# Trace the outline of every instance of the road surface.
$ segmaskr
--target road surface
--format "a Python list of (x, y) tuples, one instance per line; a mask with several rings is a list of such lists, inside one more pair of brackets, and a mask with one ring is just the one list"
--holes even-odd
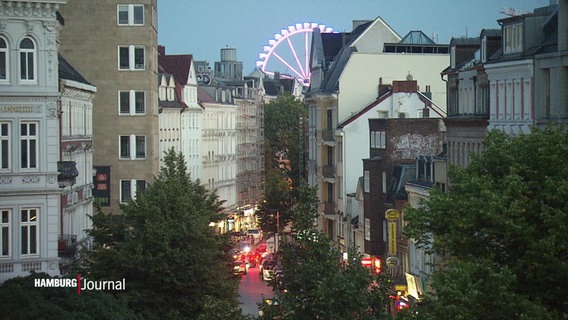
[(258, 265), (253, 268), (249, 268), (247, 274), (242, 276), (241, 277), (239, 288), (239, 299), (243, 313), (243, 315), (250, 315), (258, 318), (258, 308), (257, 303), (262, 301), (262, 297), (272, 297), (272, 287), (268, 286), (267, 282), (262, 280), (262, 277), (259, 276), (259, 270)]

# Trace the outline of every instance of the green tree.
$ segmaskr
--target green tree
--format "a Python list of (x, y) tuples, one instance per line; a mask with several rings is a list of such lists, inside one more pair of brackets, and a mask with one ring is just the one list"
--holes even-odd
[(446, 254), (451, 257), (435, 275), (432, 285), (435, 294), (426, 300), (419, 315), (434, 315), (432, 319), (549, 319), (566, 317), (568, 313), (568, 302), (563, 284), (568, 280), (568, 168), (568, 137), (563, 128), (536, 129), (529, 135), (510, 137), (498, 131), (490, 132), (484, 142), (484, 151), (473, 159), (466, 169), (454, 168), (449, 173), (451, 188), (447, 194), (432, 190), (429, 200), (418, 209), (409, 209), (405, 217), (406, 222), (405, 233), (426, 247), (430, 246), (434, 252)]
[(265, 105), (264, 112), (264, 119), (265, 151), (267, 155), (268, 162), (265, 164), (265, 168), (272, 168), (277, 167), (277, 160), (283, 154), (290, 162), (291, 170), (287, 172), (289, 177), (293, 180), (293, 185), (297, 186), (302, 178), (302, 171), (305, 167), (303, 154), (305, 151), (304, 145), (305, 135), (305, 124), (307, 117), (307, 106), (295, 98), (291, 95), (279, 95), (276, 99)]
[(349, 248), (348, 261), (343, 261), (341, 252), (324, 234), (314, 230), (314, 219), (317, 215), (317, 190), (302, 183), (298, 202), (291, 208), (292, 227), (295, 235), (293, 239), (286, 237), (281, 240), (280, 262), (283, 272), (281, 277), (272, 282), (276, 296), (270, 301), (277, 301), (278, 305), (259, 304), (264, 312), (262, 319), (272, 319), (275, 313), (283, 319), (305, 320), (320, 319), (387, 319), (386, 311), (388, 306), (387, 279), (383, 276), (377, 277), (361, 265), (361, 257), (354, 248)]
[(298, 199), (296, 204), (291, 208), (290, 217), (293, 222), (292, 227), (293, 231), (309, 230), (313, 228), (316, 219), (318, 215), (317, 210), (319, 203), (317, 195), (317, 186), (313, 187), (309, 186), (305, 181), (302, 181), (298, 189)]
[(234, 319), (233, 314), (239, 309), (237, 297), (237, 283), (231, 273), (227, 251), (230, 246), (227, 236), (216, 234), (208, 224), (219, 219), (221, 204), (216, 194), (206, 189), (197, 181), (191, 180), (182, 155), (169, 150), (164, 159), (165, 164), (155, 182), (143, 192), (137, 194), (136, 199), (124, 206), (120, 223), (113, 223), (108, 215), (99, 212), (93, 218), (93, 230), (89, 233), (94, 239), (94, 248), (87, 255), (86, 271), (89, 277), (97, 279), (126, 279), (127, 288), (125, 296), (131, 309), (146, 319), (207, 318), (205, 313), (209, 310), (217, 310), (210, 301), (225, 305), (226, 317), (218, 315), (217, 319)]
[(77, 294), (77, 289), (57, 287), (47, 288), (35, 288), (34, 279), (48, 279), (52, 277), (44, 273), (34, 273), (28, 276), (15, 278), (5, 281), (0, 287), (0, 319), (26, 320), (49, 319), (80, 319), (84, 320), (123, 319), (138, 319), (133, 311), (128, 308), (125, 299), (119, 295), (115, 297), (109, 293), (101, 291), (87, 291)]
[(267, 234), (274, 233), (278, 231), (277, 224), (279, 221), (279, 227), (282, 228), (290, 221), (290, 215), (289, 211), (291, 203), (290, 187), (286, 179), (286, 175), (281, 169), (274, 168), (266, 170), (265, 182), (263, 187), (264, 191), (264, 198), (257, 211), (257, 215), (259, 220), (259, 227)]
[(376, 277), (367, 269), (362, 266), (360, 256), (352, 247), (349, 251), (349, 261), (343, 261), (342, 256), (338, 248), (334, 246), (324, 234), (310, 230), (302, 230), (294, 241), (288, 241), (283, 243), (281, 251), (282, 277), (273, 283), (282, 312), (282, 319), (306, 320), (310, 319), (386, 319), (388, 302), (387, 286), (388, 280), (383, 276)]

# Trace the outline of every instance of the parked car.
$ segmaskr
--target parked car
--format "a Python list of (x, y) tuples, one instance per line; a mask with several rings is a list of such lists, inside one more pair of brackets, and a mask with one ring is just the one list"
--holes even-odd
[(233, 270), (233, 274), (236, 275), (246, 275), (247, 273), (247, 267), (245, 262), (240, 260), (234, 260), (232, 264)]
[(270, 260), (263, 262), (262, 269), (262, 277), (264, 281), (269, 281), (273, 279), (275, 274), (276, 262), (271, 260)]

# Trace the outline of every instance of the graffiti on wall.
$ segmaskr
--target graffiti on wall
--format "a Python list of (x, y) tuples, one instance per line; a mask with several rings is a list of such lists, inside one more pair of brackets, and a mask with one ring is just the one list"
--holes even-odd
[(397, 159), (415, 159), (418, 155), (432, 156), (436, 155), (440, 149), (440, 142), (437, 135), (432, 134), (425, 136), (418, 134), (405, 134), (405, 135), (393, 137), (391, 139), (391, 144), (393, 148), (392, 158)]

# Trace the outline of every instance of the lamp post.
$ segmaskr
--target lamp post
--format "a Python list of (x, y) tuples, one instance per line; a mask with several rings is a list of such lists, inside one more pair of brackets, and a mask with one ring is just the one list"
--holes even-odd
[(276, 221), (277, 219), (276, 226), (275, 244), (275, 252), (278, 252), (279, 248), (279, 228), (280, 230), (279, 223), (279, 210), (277, 210), (276, 215)]

